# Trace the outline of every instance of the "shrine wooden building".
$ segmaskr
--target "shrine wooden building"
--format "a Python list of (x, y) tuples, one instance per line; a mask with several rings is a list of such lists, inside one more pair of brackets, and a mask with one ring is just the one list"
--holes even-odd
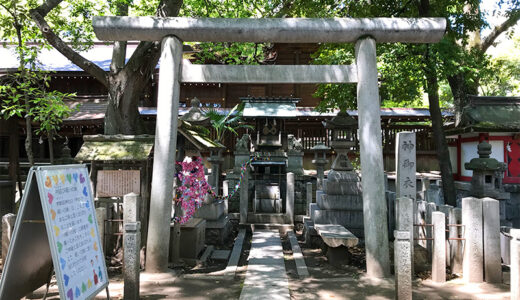
[[(305, 154), (305, 168), (313, 169), (311, 162), (312, 157), (311, 148), (318, 143), (328, 144), (327, 133), (321, 121), (332, 118), (337, 112), (319, 114), (314, 109), (321, 99), (315, 97), (316, 84), (198, 84), (182, 83), (181, 88), (180, 116), (189, 110), (191, 98), (198, 98), (203, 107), (212, 107), (225, 113), (244, 97), (263, 98), (299, 98), (294, 116), (285, 120), (284, 134), (292, 134), (301, 140)], [(83, 142), (82, 135), (103, 134), (103, 123), (107, 102), (107, 90), (102, 84), (73, 64), (55, 50), (43, 50), (40, 58), (43, 70), (53, 71), (50, 89), (59, 90), (63, 92), (76, 93), (77, 97), (68, 104), (74, 107), (79, 105), (79, 110), (65, 120), (59, 133), (60, 137), (55, 146), (58, 157), (66, 136), (73, 156), (77, 153)], [(431, 128), (426, 122), (430, 120), (429, 111), (425, 109), (395, 108), (383, 108), (381, 111), (383, 144), (386, 170), (394, 170), (394, 144), (396, 132), (411, 131), (417, 132), (418, 170), (433, 170), (438, 169), (434, 145), (431, 139)], [(276, 44), (272, 50), (271, 63), (280, 65), (299, 64), (309, 64), (312, 55), (320, 46), (316, 44)], [(153, 135), (157, 94), (157, 73), (152, 76), (151, 83), (143, 93), (139, 106), (140, 114)], [(24, 127), (2, 121), (1, 125), (4, 132), (0, 131), (0, 161), (9, 162), (9, 134), (12, 142), (15, 133), (19, 142), (18, 149), (23, 161), (26, 156), (23, 145)], [(112, 46), (97, 42), (92, 49), (81, 54), (108, 71), (112, 53)], [(1, 57), (9, 57), (0, 64), (0, 77), (17, 68), (14, 52), (8, 48), (0, 48)], [(44, 162), (48, 160), (48, 152), (47, 141), (35, 135), (34, 144), (36, 161)], [(224, 142), (229, 157), (234, 149), (236, 137), (229, 134)], [(137, 43), (128, 43), (127, 58), (132, 54), (136, 47)], [(6, 163), (0, 172), (6, 174)], [(356, 118), (357, 111), (348, 111)]]

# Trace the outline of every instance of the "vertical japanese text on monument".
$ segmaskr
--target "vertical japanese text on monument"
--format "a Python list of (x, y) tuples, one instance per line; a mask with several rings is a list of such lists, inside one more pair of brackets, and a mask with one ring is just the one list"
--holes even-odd
[(397, 164), (396, 168), (397, 174), (396, 173), (397, 181), (396, 192), (396, 197), (407, 197), (416, 200), (416, 158), (415, 133), (411, 132), (401, 132), (397, 134), (397, 143), (396, 154)]
[(97, 175), (96, 196), (99, 197), (121, 197), (128, 193), (132, 193), (140, 194), (140, 170), (100, 170)]

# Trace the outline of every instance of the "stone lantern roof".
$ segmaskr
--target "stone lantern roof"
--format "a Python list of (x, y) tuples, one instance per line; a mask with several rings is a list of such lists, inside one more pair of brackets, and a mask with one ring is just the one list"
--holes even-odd
[(180, 119), (193, 125), (208, 126), (209, 126), (211, 122), (209, 118), (210, 117), (205, 116), (204, 114), (199, 107), (200, 103), (199, 99), (195, 97), (191, 101), (191, 109), (185, 114), (178, 119)]
[(331, 149), (331, 148), (322, 143), (318, 143), (320, 144), (317, 144), (311, 148), (311, 150), (316, 151), (327, 151)]
[(325, 128), (330, 129), (343, 129), (354, 128), (358, 126), (358, 123), (356, 119), (355, 119), (351, 116), (345, 111), (340, 111), (337, 115), (330, 120), (323, 121), (323, 124)]
[(490, 157), (492, 146), (486, 141), (484, 141), (479, 144), (477, 148), (478, 150), (479, 158), (473, 158), (469, 163), (465, 163), (465, 168), (468, 170), (491, 171), (499, 171), (504, 169), (504, 163)]

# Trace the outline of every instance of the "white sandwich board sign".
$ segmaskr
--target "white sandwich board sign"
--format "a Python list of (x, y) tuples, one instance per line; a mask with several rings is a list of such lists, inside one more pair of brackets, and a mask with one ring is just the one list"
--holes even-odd
[(108, 277), (97, 225), (90, 182), (85, 165), (64, 165), (60, 166), (32, 167), (29, 172), (22, 200), (17, 217), (14, 230), (0, 283), (0, 299), (19, 299), (30, 293), (47, 282), (54, 267), (61, 300), (76, 300), (91, 299), (108, 285)]

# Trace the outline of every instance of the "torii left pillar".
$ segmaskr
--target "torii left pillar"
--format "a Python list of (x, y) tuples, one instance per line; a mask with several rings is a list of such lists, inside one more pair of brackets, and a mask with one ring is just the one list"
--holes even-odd
[(167, 36), (162, 39), (159, 78), (157, 112), (155, 138), (154, 155), (149, 222), (146, 255), (146, 272), (152, 273), (165, 272), (168, 267), (168, 262), (170, 226), (163, 226), (170, 223), (172, 209), (173, 187), (175, 172), (175, 158), (177, 134), (180, 87), (180, 70), (182, 59), (182, 43), (176, 36)]

